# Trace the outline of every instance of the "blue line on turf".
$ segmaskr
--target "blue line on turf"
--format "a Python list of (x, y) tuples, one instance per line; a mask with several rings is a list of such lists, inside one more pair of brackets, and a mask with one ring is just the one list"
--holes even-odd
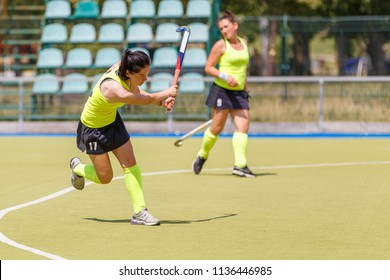
[[(390, 138), (390, 133), (255, 133), (251, 134), (250, 132), (249, 137), (254, 138)], [(76, 137), (76, 133), (0, 133), (0, 137)], [(183, 136), (186, 133), (130, 133), (131, 137), (162, 138), (175, 138)], [(221, 133), (219, 137), (231, 137), (233, 133)], [(202, 137), (204, 133), (199, 133), (201, 134), (196, 134), (190, 137), (197, 138)]]

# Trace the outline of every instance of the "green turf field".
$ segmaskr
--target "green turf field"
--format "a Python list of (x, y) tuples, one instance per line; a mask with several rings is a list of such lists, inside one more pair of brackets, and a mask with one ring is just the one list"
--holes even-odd
[[(163, 260), (229, 260), (266, 260), (292, 259), (297, 260), (358, 259), (369, 260), (390, 259), (390, 139), (249, 139), (249, 167), (259, 176), (254, 179), (238, 178), (230, 175), (233, 164), (233, 153), (230, 138), (220, 138), (204, 167), (204, 171), (197, 176), (192, 173), (191, 165), (201, 142), (200, 138), (187, 139), (181, 148), (174, 147), (174, 138), (132, 138), (137, 158), (144, 175), (144, 190), (149, 209), (163, 224), (159, 227), (133, 226), (129, 224), (131, 213), (130, 200), (126, 190), (119, 165), (113, 157), (116, 179), (106, 186), (88, 185), (83, 191), (71, 190), (69, 181), (70, 171), (68, 165), (70, 158), (77, 155), (84, 161), (90, 161), (87, 156), (80, 153), (75, 146), (75, 139), (70, 137), (1, 137), (0, 144), (2, 152), (0, 166), (2, 175), (0, 193), (0, 233), (0, 259), (37, 259), (60, 258), (68, 259)], [(64, 190), (63, 194), (45, 201), (11, 211), (10, 207), (21, 205)]]

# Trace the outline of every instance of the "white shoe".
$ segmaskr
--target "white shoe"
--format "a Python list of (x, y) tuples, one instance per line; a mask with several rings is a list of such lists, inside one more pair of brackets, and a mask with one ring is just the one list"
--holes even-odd
[(131, 224), (136, 225), (142, 225), (151, 226), (160, 225), (160, 224), (159, 220), (154, 217), (149, 213), (147, 209), (144, 209), (139, 212), (140, 213), (133, 214), (133, 216), (131, 220)]
[(75, 173), (74, 174), (74, 169), (77, 165), (81, 163), (81, 160), (77, 157), (73, 157), (70, 162), (71, 174), (71, 184), (74, 185), (72, 186), (78, 190), (82, 190), (83, 189), (85, 185), (85, 181), (84, 177), (80, 176)]

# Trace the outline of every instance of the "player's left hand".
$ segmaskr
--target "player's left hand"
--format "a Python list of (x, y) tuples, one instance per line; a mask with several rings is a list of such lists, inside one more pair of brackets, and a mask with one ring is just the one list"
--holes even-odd
[(169, 111), (173, 109), (175, 101), (175, 98), (171, 97), (168, 97), (168, 98), (164, 100), (162, 105), (166, 108), (167, 111)]

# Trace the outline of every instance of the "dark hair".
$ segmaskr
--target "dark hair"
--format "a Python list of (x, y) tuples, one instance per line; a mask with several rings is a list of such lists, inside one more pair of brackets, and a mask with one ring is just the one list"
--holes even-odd
[(131, 73), (137, 73), (147, 66), (150, 66), (151, 63), (148, 55), (142, 51), (136, 51), (132, 52), (129, 48), (123, 52), (120, 65), (118, 71), (118, 76), (123, 80), (129, 79), (126, 75), (126, 70), (127, 70)]
[(236, 20), (234, 15), (231, 11), (226, 10), (223, 14), (218, 20), (219, 21), (226, 19), (233, 23), (237, 22), (237, 20)]

